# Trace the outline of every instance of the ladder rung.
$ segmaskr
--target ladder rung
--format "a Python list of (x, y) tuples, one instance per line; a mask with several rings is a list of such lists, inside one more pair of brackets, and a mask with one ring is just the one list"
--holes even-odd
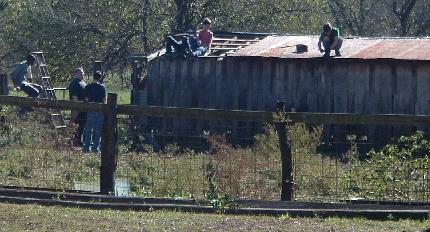
[(55, 129), (62, 129), (66, 128), (66, 126), (56, 126)]
[(54, 113), (50, 115), (54, 116), (61, 116), (63, 114)]
[(47, 89), (44, 90), (48, 91), (55, 91), (55, 89), (49, 89), (51, 88)]
[(42, 77), (42, 79), (50, 79), (50, 77), (49, 76), (46, 76)]

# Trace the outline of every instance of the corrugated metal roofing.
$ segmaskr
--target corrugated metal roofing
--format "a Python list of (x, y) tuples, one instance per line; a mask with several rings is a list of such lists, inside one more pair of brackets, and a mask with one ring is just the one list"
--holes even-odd
[[(345, 39), (341, 50), (342, 56), (335, 59), (386, 59), (409, 60), (430, 60), (430, 39), (426, 38), (422, 39), (389, 39), (363, 38)], [(322, 56), (317, 47), (318, 40), (318, 36), (269, 36), (258, 42), (245, 48), (239, 50), (233, 54), (229, 54), (229, 56), (275, 57), (284, 58), (316, 58)], [(308, 46), (308, 52), (300, 53), (296, 53), (296, 45), (301, 44)], [(332, 55), (335, 55), (333, 50)]]

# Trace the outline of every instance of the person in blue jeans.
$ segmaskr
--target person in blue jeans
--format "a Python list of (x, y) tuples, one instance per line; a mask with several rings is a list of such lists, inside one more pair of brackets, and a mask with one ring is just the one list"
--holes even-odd
[[(103, 127), (104, 117), (103, 113), (99, 112), (87, 112), (87, 117), (84, 132), (84, 146), (83, 151), (86, 152), (92, 151), (97, 153), (100, 152), (101, 135)], [(93, 82), (85, 86), (84, 95), (85, 93), (85, 101), (90, 102), (101, 103), (105, 103), (106, 97), (106, 90), (104, 85), (99, 82), (102, 78), (102, 73), (98, 71), (93, 74)]]

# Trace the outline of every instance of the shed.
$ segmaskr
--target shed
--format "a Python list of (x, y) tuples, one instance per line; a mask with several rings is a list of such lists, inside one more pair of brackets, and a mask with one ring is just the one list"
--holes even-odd
[[(304, 112), (384, 114), (405, 114), (430, 115), (430, 38), (345, 38), (341, 57), (323, 58), (317, 48), (318, 36), (263, 35), (255, 36), (251, 34), (244, 39), (240, 39), (236, 36), (227, 39), (215, 40), (215, 51), (225, 50), (228, 52), (206, 57), (184, 59), (157, 57), (148, 63), (148, 81), (147, 104), (153, 106), (183, 107), (238, 110), (272, 111), (277, 100), (285, 101), (287, 109)], [(297, 53), (295, 47), (300, 44), (308, 46), (308, 52)], [(193, 133), (200, 133), (201, 128), (193, 128)], [(227, 44), (235, 44), (236, 49), (227, 50), (233, 46)], [(237, 46), (239, 40), (246, 46)]]

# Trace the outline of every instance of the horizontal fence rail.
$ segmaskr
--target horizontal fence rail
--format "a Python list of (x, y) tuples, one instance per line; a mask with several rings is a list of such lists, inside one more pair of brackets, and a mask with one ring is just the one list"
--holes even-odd
[(0, 105), (6, 105), (19, 106), (28, 107), (47, 108), (63, 110), (91, 111), (101, 112), (105, 112), (107, 110), (105, 104), (93, 103), (75, 101), (61, 100), (54, 100), (39, 98), (20, 97), (6, 96), (0, 96)]
[[(228, 120), (258, 122), (276, 122), (278, 117), (276, 113), (271, 112), (253, 111), (227, 110), (209, 109), (189, 108), (167, 107), (129, 105), (128, 105), (117, 105), (117, 114), (122, 115), (157, 117), (163, 117), (180, 118), (184, 117), (203, 120)], [(285, 117), (292, 122), (303, 122), (313, 124), (357, 124), (366, 125), (370, 124), (385, 125), (400, 125), (423, 124), (430, 124), (430, 116), (424, 115), (363, 114), (343, 113), (320, 113), (298, 112), (286, 112)], [(92, 111), (103, 112), (107, 111), (105, 104), (82, 102), (63, 100), (54, 100), (35, 98), (5, 96), (0, 96), (0, 105), (31, 106), (41, 108), (48, 108), (64, 110)]]
[[(70, 164), (86, 172), (88, 176), (95, 180), (100, 180), (100, 188), (103, 193), (112, 194), (115, 184), (114, 178), (120, 177), (129, 182), (133, 189), (144, 193), (168, 195), (176, 193), (197, 195), (202, 188), (205, 192), (209, 183), (217, 177), (220, 185), (227, 189), (234, 186), (239, 194), (250, 193), (239, 197), (254, 197), (271, 196), (267, 199), (278, 199), (279, 187), (282, 191), (281, 200), (308, 199), (320, 196), (334, 200), (345, 199), (356, 194), (367, 199), (396, 200), (403, 199), (429, 201), (430, 195), (428, 191), (430, 184), (428, 162), (421, 162), (420, 157), (412, 157), (407, 162), (398, 158), (395, 154), (379, 155), (378, 149), (389, 144), (395, 144), (394, 138), (409, 136), (419, 130), (429, 135), (430, 116), (414, 115), (288, 112), (283, 112), (284, 107), (278, 108), (278, 112), (272, 112), (124, 105), (116, 105), (116, 94), (109, 94), (107, 104), (8, 96), (0, 96), (0, 106), (5, 105), (68, 110), (103, 112), (105, 116), (102, 151), (101, 156), (91, 157), (78, 152), (82, 156), (77, 160), (72, 158), (75, 151), (65, 149), (63, 156), (70, 160)], [(16, 154), (8, 153), (10, 158), (33, 155), (33, 150), (26, 151), (18, 146)], [(262, 131), (265, 124), (274, 131), (275, 139), (270, 143)], [(43, 114), (38, 114), (39, 120), (33, 114), (34, 129), (46, 125)], [(403, 173), (388, 180), (385, 176), (378, 176), (382, 167), (387, 173)], [(41, 165), (37, 162), (50, 161), (34, 157), (31, 167), (49, 167), (53, 165)], [(27, 177), (19, 170), (3, 174), (18, 177), (17, 181)], [(69, 170), (67, 175), (78, 176), (77, 180), (86, 180), (75, 170)], [(52, 184), (63, 182), (67, 178), (61, 176), (56, 179), (51, 177)], [(269, 150), (253, 150), (260, 135), (260, 148)], [(216, 135), (223, 135), (225, 141), (214, 141)], [(377, 186), (384, 186), (384, 191), (374, 193)], [(45, 172), (41, 169), (36, 172), (42, 176)], [(236, 179), (222, 179), (236, 175)], [(386, 156), (392, 160), (380, 161)], [(62, 173), (61, 164), (56, 172)], [(267, 143), (276, 148), (268, 149)], [(369, 153), (370, 148), (377, 151)], [(242, 144), (240, 139), (248, 141)], [(148, 150), (144, 145), (152, 146)], [(189, 193), (188, 186), (193, 186)], [(392, 194), (385, 198), (386, 193)]]

